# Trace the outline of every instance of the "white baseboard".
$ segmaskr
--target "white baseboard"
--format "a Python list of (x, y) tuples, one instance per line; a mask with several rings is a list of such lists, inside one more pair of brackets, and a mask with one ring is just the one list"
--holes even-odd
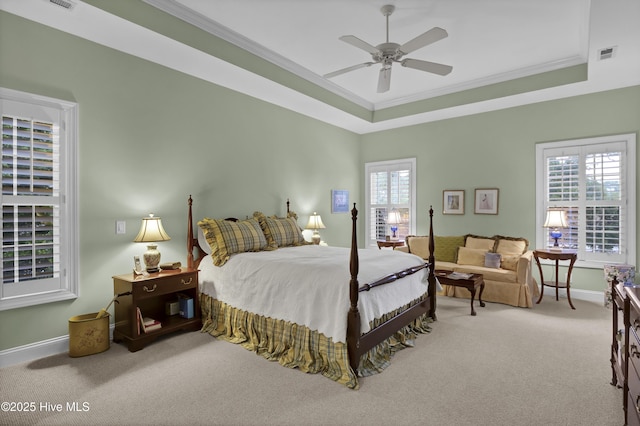
[[(604, 308), (604, 291), (598, 291), (586, 290), (571, 288), (571, 296), (572, 300), (581, 300), (598, 304), (602, 305)], [(555, 290), (553, 287), (549, 287), (545, 286), (544, 288), (545, 292), (544, 297), (555, 297)], [(559, 289), (559, 297), (566, 298), (566, 289)]]
[[(69, 335), (62, 336), (41, 341), (0, 351), (0, 368), (6, 367), (27, 362), (46, 357), (63, 353), (68, 352), (69, 348)], [(113, 324), (110, 327), (110, 340), (112, 340)]]
[[(69, 335), (59, 337), (0, 351), (0, 368), (18, 364), (49, 356), (60, 354), (68, 351)], [(571, 294), (572, 299), (581, 300), (595, 303), (604, 306), (604, 292), (578, 289), (572, 289)], [(555, 289), (545, 286), (545, 297), (555, 295)], [(566, 290), (560, 289), (559, 297), (566, 298)], [(110, 338), (112, 335), (113, 329), (113, 325), (110, 326)]]
[(49, 356), (54, 355), (68, 351), (69, 336), (66, 335), (13, 348), (6, 350), (0, 351), (0, 368), (18, 364)]

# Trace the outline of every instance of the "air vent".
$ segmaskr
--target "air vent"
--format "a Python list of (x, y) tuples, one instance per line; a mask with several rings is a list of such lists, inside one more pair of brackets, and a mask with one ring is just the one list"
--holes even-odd
[(75, 8), (75, 3), (72, 2), (67, 0), (48, 0), (49, 3), (53, 4), (66, 9), (69, 10), (73, 9), (74, 6)]
[(617, 46), (613, 46), (613, 47), (604, 48), (599, 50), (598, 53), (598, 59), (601, 60), (609, 59), (614, 57), (615, 55), (617, 50)]

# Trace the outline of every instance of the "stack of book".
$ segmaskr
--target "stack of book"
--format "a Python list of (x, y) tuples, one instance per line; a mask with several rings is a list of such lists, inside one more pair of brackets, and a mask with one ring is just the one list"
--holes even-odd
[(160, 321), (154, 319), (149, 317), (143, 317), (141, 310), (137, 308), (138, 332), (139, 335), (141, 331), (147, 333), (161, 328), (162, 325)]

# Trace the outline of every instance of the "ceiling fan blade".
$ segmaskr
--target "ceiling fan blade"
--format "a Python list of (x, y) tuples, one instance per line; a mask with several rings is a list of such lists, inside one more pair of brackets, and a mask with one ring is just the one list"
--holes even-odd
[(338, 38), (341, 40), (356, 47), (364, 50), (368, 52), (373, 55), (380, 53), (380, 50), (374, 46), (352, 35), (346, 35)]
[(415, 69), (432, 73), (444, 76), (449, 74), (453, 68), (452, 66), (421, 60), (406, 58), (401, 63), (402, 66)]
[(391, 70), (391, 66), (384, 66), (380, 71), (379, 76), (377, 92), (379, 93), (383, 93), (388, 91), (390, 87)]
[(374, 62), (367, 62), (365, 63), (364, 63), (348, 67), (323, 75), (324, 78), (331, 78), (351, 71), (362, 68), (370, 66), (374, 64)]
[(405, 54), (407, 54), (421, 48), (440, 40), (447, 37), (448, 35), (447, 31), (439, 27), (435, 27), (400, 46), (399, 50)]

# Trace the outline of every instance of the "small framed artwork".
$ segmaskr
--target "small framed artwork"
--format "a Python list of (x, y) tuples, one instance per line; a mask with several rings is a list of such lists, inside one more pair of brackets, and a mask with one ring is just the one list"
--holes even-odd
[(349, 190), (332, 190), (332, 202), (331, 213), (348, 213), (349, 209)]
[(464, 190), (443, 190), (443, 214), (464, 214)]
[(479, 188), (475, 190), (475, 214), (498, 214), (499, 189), (493, 188)]

